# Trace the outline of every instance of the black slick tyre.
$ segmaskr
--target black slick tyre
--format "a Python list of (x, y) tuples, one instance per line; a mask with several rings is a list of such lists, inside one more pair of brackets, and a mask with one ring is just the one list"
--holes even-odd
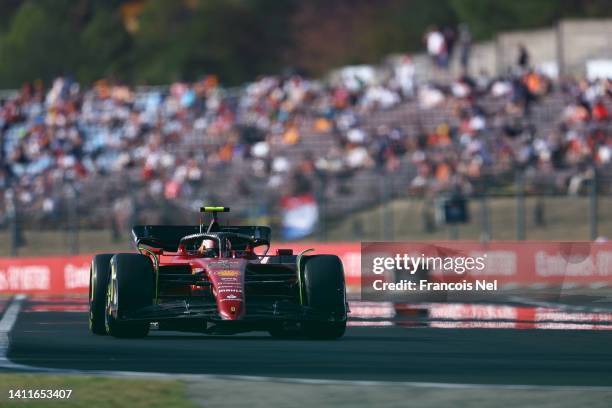
[(111, 270), (107, 287), (105, 313), (105, 324), (106, 332), (114, 337), (123, 338), (137, 338), (144, 337), (149, 333), (149, 321), (129, 320), (131, 314), (145, 307), (152, 305), (154, 289), (154, 271), (152, 261), (145, 255), (127, 253), (114, 255), (110, 260)]

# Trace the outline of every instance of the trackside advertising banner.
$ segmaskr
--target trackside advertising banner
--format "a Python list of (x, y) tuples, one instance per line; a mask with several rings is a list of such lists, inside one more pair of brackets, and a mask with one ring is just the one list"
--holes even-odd
[[(85, 254), (87, 255), (10, 258), (0, 258), (0, 294), (13, 294), (17, 293), (55, 295), (72, 294), (88, 294), (90, 264), (94, 254)], [(351, 293), (359, 293), (360, 255), (360, 243), (331, 243), (327, 244), (311, 243), (301, 243), (275, 244), (270, 250), (270, 255), (278, 248), (292, 248), (296, 254), (307, 249), (317, 249), (313, 254), (330, 253), (340, 255), (344, 264), (347, 288)]]
[[(277, 248), (292, 248), (296, 254), (311, 248), (317, 249), (313, 254), (332, 253), (341, 257), (344, 267), (348, 292), (354, 296), (360, 293), (366, 300), (372, 293), (376, 299), (381, 290), (374, 288), (386, 284), (383, 293), (415, 293), (423, 290), (431, 292), (440, 287), (433, 284), (447, 283), (446, 290), (452, 282), (453, 288), (464, 289), (470, 286), (479, 290), (517, 288), (562, 287), (589, 287), (593, 288), (612, 286), (612, 243), (568, 242), (539, 242), (535, 241), (482, 243), (462, 241), (443, 242), (377, 242), (301, 243), (275, 244), (271, 249), (271, 253)], [(12, 258), (0, 258), (0, 294), (18, 293), (59, 295), (64, 294), (86, 294), (88, 290), (90, 264), (93, 254), (84, 255)], [(413, 292), (409, 287), (418, 288)]]
[(89, 272), (92, 255), (80, 255), (78, 256), (64, 256), (17, 258), (0, 258), (0, 294), (20, 293), (33, 294), (48, 294), (52, 295), (88, 293)]

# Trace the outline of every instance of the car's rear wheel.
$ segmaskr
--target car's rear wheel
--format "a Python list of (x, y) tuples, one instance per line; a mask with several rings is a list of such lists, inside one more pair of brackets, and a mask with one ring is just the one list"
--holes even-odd
[(89, 301), (89, 329), (93, 334), (100, 335), (106, 335), (105, 320), (106, 291), (110, 274), (110, 261), (114, 254), (98, 254), (93, 258), (90, 270)]
[(149, 321), (124, 320), (137, 310), (152, 305), (154, 286), (154, 270), (150, 258), (139, 254), (117, 254), (110, 261), (111, 269), (106, 294), (105, 325), (107, 333), (115, 337), (124, 338), (137, 338), (146, 336), (149, 331)]
[(341, 260), (336, 255), (315, 255), (302, 258), (303, 278), (303, 288), (306, 305), (327, 316), (328, 320), (308, 320), (302, 322), (302, 331), (305, 336), (315, 339), (337, 339), (345, 334), (347, 313), (344, 272)]

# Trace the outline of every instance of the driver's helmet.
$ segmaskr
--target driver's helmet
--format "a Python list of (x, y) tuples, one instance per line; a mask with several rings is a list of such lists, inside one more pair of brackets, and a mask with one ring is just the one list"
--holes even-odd
[(201, 243), (198, 249), (198, 255), (204, 257), (212, 257), (217, 256), (218, 252), (216, 241), (211, 239), (204, 239)]

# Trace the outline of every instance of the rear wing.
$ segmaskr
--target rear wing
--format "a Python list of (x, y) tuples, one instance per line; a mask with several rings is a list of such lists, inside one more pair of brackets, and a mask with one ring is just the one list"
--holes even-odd
[[(200, 233), (200, 226), (179, 226), (157, 225), (138, 225), (133, 227), (132, 232), (133, 239), (137, 246), (143, 244), (153, 247), (162, 249), (168, 252), (176, 252), (181, 239), (186, 236)], [(249, 236), (269, 243), (271, 240), (271, 228), (267, 226), (218, 226), (218, 232), (231, 232)]]

